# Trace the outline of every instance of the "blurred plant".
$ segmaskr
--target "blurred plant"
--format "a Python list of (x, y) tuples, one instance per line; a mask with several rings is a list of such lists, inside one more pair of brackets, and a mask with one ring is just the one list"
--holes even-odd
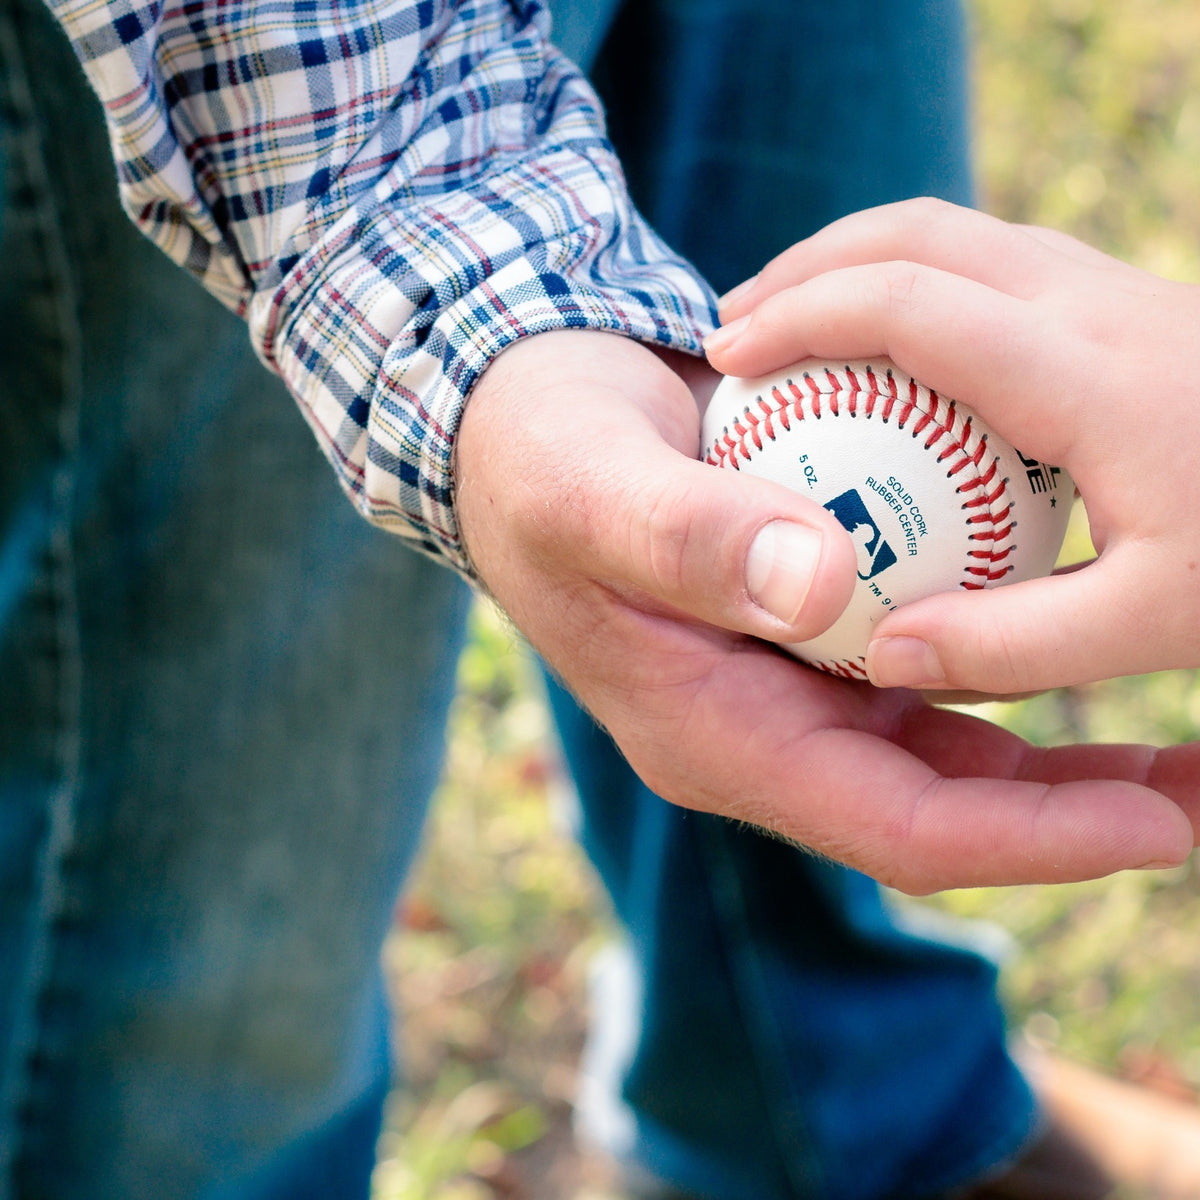
[(1192, 0), (1130, 0), (1118, 5), (1091, 0), (974, 0), (968, 5), (975, 21), (977, 72), (976, 135), (982, 206), (1008, 219), (1048, 225), (1065, 230), (1148, 269), (1177, 278), (1200, 279), (1200, 10)]
[(405, 1134), (389, 1133), (381, 1140), (381, 1160), (373, 1181), (375, 1200), (485, 1200), (495, 1193), (490, 1182), (502, 1178), (509, 1155), (535, 1142), (545, 1132), (546, 1118), (536, 1106), (521, 1103), (509, 1090), (488, 1081), (462, 1084), (450, 1071), (438, 1086), (438, 1094), (412, 1113), (408, 1123), (401, 1116), (396, 1123), (405, 1125)]

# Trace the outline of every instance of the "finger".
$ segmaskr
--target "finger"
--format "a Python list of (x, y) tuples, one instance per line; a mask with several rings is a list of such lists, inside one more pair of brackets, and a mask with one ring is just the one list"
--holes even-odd
[[(1192, 846), (1192, 827), (1174, 802), (1156, 790), (1147, 750), (1101, 756), (1094, 766), (1084, 754), (1036, 750), (1010, 732), (961, 713), (931, 710), (912, 692), (883, 692), (813, 672), (749, 639), (739, 644), (665, 619), (655, 624), (652, 653), (637, 655), (618, 670), (604, 654), (579, 672), (576, 653), (561, 659), (569, 683), (573, 674), (584, 702), (604, 722), (646, 784), (667, 800), (758, 825), (909, 892), (926, 892), (946, 887), (1083, 879), (1121, 869), (1180, 862)], [(646, 634), (646, 619), (626, 610), (605, 621), (605, 633), (618, 639)], [(1182, 794), (1195, 793), (1200, 774), (1177, 770), (1171, 780)]]
[(927, 198), (870, 208), (837, 220), (769, 261), (754, 279), (721, 299), (720, 316), (727, 323), (743, 316), (771, 295), (821, 274), (851, 266), (899, 260), (955, 273), (1014, 295), (1030, 296), (1057, 279), (1067, 239), (1045, 236), (1049, 231), (1011, 224), (971, 209)]
[[(952, 887), (1071, 881), (1099, 877), (1121, 870), (1182, 863), (1193, 846), (1193, 828), (1177, 807), (1151, 789), (1120, 781), (1086, 780), (1050, 784), (983, 777), (952, 778), (914, 769), (906, 773), (892, 760), (903, 752), (893, 747), (879, 762), (879, 772), (857, 774), (852, 786), (843, 785), (839, 799), (849, 812), (877, 799), (876, 788), (892, 801), (875, 814), (867, 830), (847, 831), (850, 864), (889, 885), (914, 894)], [(870, 751), (847, 738), (837, 748), (861, 761)], [(835, 858), (843, 852), (843, 843), (831, 842)]]
[(889, 614), (876, 629), (865, 653), (868, 676), (877, 686), (951, 688), (1002, 694), (1025, 693), (1158, 669), (1152, 624), (1134, 601), (1114, 602), (1112, 598), (1133, 594), (1119, 581), (1127, 574), (1126, 551), (1116, 547), (1085, 569), (978, 592), (943, 593), (902, 607)]
[(1178, 806), (1191, 822), (1195, 839), (1200, 841), (1200, 744), (1193, 743), (1167, 747), (1153, 752), (1144, 780), (1145, 784), (1165, 796)]
[[(844, 361), (885, 356), (923, 384), (970, 406), (1011, 441), (1049, 461), (1062, 461), (1073, 442), (1074, 414), (1082, 399), (1065, 381), (1081, 377), (1080, 350), (1070, 336), (1048, 336), (1048, 314), (1035, 305), (960, 276), (905, 262), (889, 262), (834, 271), (772, 296), (736, 325), (723, 327), (705, 343), (709, 359), (724, 374), (746, 377), (765, 375), (807, 358)], [(1036, 392), (1028, 386), (1031, 379), (1039, 381)]]
[(605, 499), (596, 533), (587, 547), (587, 568), (597, 577), (634, 590), (707, 623), (777, 641), (791, 640), (801, 630), (806, 638), (826, 629), (843, 611), (853, 592), (857, 567), (854, 545), (843, 527), (829, 511), (781, 484), (690, 460), (665, 449), (637, 460), (636, 477), (627, 477)]
[(1020, 225), (1020, 229), (1029, 236), (1036, 239), (1054, 252), (1075, 261), (1081, 265), (1130, 275), (1139, 274), (1137, 269), (1061, 231), (1033, 225)]
[[(1125, 865), (1166, 866), (1185, 858), (1200, 826), (1200, 743), (1160, 750), (1144, 745), (1072, 745), (1041, 749), (978, 717), (960, 712), (939, 710), (926, 714), (913, 709), (896, 736), (897, 743), (948, 778), (1008, 777), (1021, 782), (1048, 785), (1047, 802), (1062, 806), (1058, 813), (1029, 813), (1033, 822), (1050, 821), (1041, 833), (1060, 841), (1059, 852), (1065, 869), (1107, 873), (1103, 864), (1125, 860)], [(1106, 832), (1091, 824), (1098, 816), (1102, 824), (1111, 820), (1118, 823)], [(1159, 836), (1166, 851), (1159, 858), (1153, 846)], [(1096, 806), (1113, 806), (1101, 817)], [(1083, 803), (1083, 811), (1071, 811), (1077, 800)], [(1031, 830), (1029, 842), (1036, 844), (1038, 836)], [(1072, 836), (1071, 821), (1081, 821)]]
[(514, 489), (503, 501), (523, 509), (519, 522), (532, 557), (557, 578), (594, 580), (643, 608), (690, 616), (709, 624), (774, 641), (804, 640), (828, 628), (844, 609), (855, 587), (857, 564), (853, 542), (832, 513), (797, 492), (777, 483), (699, 462), (663, 440), (654, 420), (634, 409), (615, 423), (599, 407), (572, 414), (570, 454), (557, 444), (555, 477), (538, 481), (536, 490)]
[[(760, 783), (769, 773), (755, 769), (756, 738), (743, 743), (747, 756), (737, 760), (739, 805), (748, 818), (908, 892), (926, 892), (946, 887), (1064, 881), (1094, 877), (1129, 868), (1179, 863), (1192, 848), (1193, 828), (1176, 805), (1144, 783), (1147, 770), (1144, 754), (1125, 761), (1102, 757), (1098, 765), (1118, 775), (1115, 779), (1092, 779), (1097, 770), (1085, 757), (1040, 751), (990, 724), (957, 713), (931, 712), (914, 706), (888, 741), (863, 729), (828, 726), (812, 731), (792, 745), (791, 788), (783, 795), (767, 795)], [(1133, 780), (1120, 779), (1121, 770), (1130, 770)]]
[(1169, 800), (1192, 825), (1194, 840), (1200, 833), (1200, 742), (1159, 748), (1144, 745), (1080, 744), (1040, 749), (972, 714), (937, 710), (937, 715), (927, 718), (914, 711), (897, 741), (945, 776), (962, 778), (995, 772), (1047, 784), (1109, 780), (1147, 788)]

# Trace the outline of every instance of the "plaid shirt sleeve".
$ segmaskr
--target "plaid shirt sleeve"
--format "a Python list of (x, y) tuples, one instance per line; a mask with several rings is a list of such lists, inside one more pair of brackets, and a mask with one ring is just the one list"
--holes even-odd
[(556, 328), (593, 328), (694, 351), (714, 319), (711, 294), (692, 269), (666, 248), (630, 205), (595, 96), (576, 70), (547, 44), (548, 19), (534, 0), (49, 0), (105, 106), (125, 207), (146, 234), (248, 322), (257, 352), (285, 379), (352, 500), (365, 515), (466, 570), (454, 517), (450, 457), (455, 431), (470, 387), (494, 357), (517, 338)]

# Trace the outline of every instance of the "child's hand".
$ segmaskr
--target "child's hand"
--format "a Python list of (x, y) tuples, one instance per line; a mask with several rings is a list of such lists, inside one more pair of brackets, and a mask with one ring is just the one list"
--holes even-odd
[(760, 375), (805, 357), (856, 359), (883, 354), (927, 385), (968, 405), (1025, 453), (1068, 468), (1083, 497), (1099, 557), (1081, 569), (990, 591), (944, 594), (908, 605), (881, 621), (868, 649), (867, 668), (876, 684), (966, 689), (990, 693), (1026, 692), (1124, 674), (1200, 665), (1200, 290), (1153, 276), (1049, 230), (1016, 226), (940, 202), (921, 199), (847, 217), (785, 252), (722, 303), (723, 326), (709, 341), (709, 358), (724, 374)]

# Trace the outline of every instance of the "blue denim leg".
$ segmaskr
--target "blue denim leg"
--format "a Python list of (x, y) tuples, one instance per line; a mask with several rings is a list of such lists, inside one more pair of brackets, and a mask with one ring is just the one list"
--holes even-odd
[[(1013, 1153), (1037, 1121), (1030, 1091), (1008, 1057), (992, 962), (962, 946), (910, 933), (893, 917), (872, 881), (711, 817), (670, 808), (640, 785), (611, 744), (551, 680), (552, 703), (582, 801), (582, 838), (630, 935), (626, 958), (608, 959), (617, 987), (598, 981), (599, 1004), (581, 1116), (592, 1134), (661, 1180), (709, 1200), (783, 1200), (795, 1197), (877, 1200), (934, 1196)], [(955, 0), (641, 0), (622, 5), (593, 69), (635, 198), (656, 226), (722, 290), (751, 275), (769, 257), (826, 222), (857, 208), (928, 192), (964, 203), (970, 199), (963, 18)]]
[(964, 18), (957, 0), (716, 0), (647, 0), (622, 4), (592, 70), (635, 200), (668, 241), (692, 259), (720, 291), (746, 278), (786, 246), (850, 211), (926, 193), (969, 204), (972, 192), (967, 142), (969, 129)]
[(62, 38), (37, 0), (0, 0), (0, 709), (0, 1195), (11, 1200), (248, 1200), (365, 1197), (390, 1069), (379, 952), (436, 777), (467, 595), (454, 577), (364, 524), (340, 495), (294, 405), (249, 353), (244, 329), (135, 232), (116, 206), (113, 173), (96, 107)]

